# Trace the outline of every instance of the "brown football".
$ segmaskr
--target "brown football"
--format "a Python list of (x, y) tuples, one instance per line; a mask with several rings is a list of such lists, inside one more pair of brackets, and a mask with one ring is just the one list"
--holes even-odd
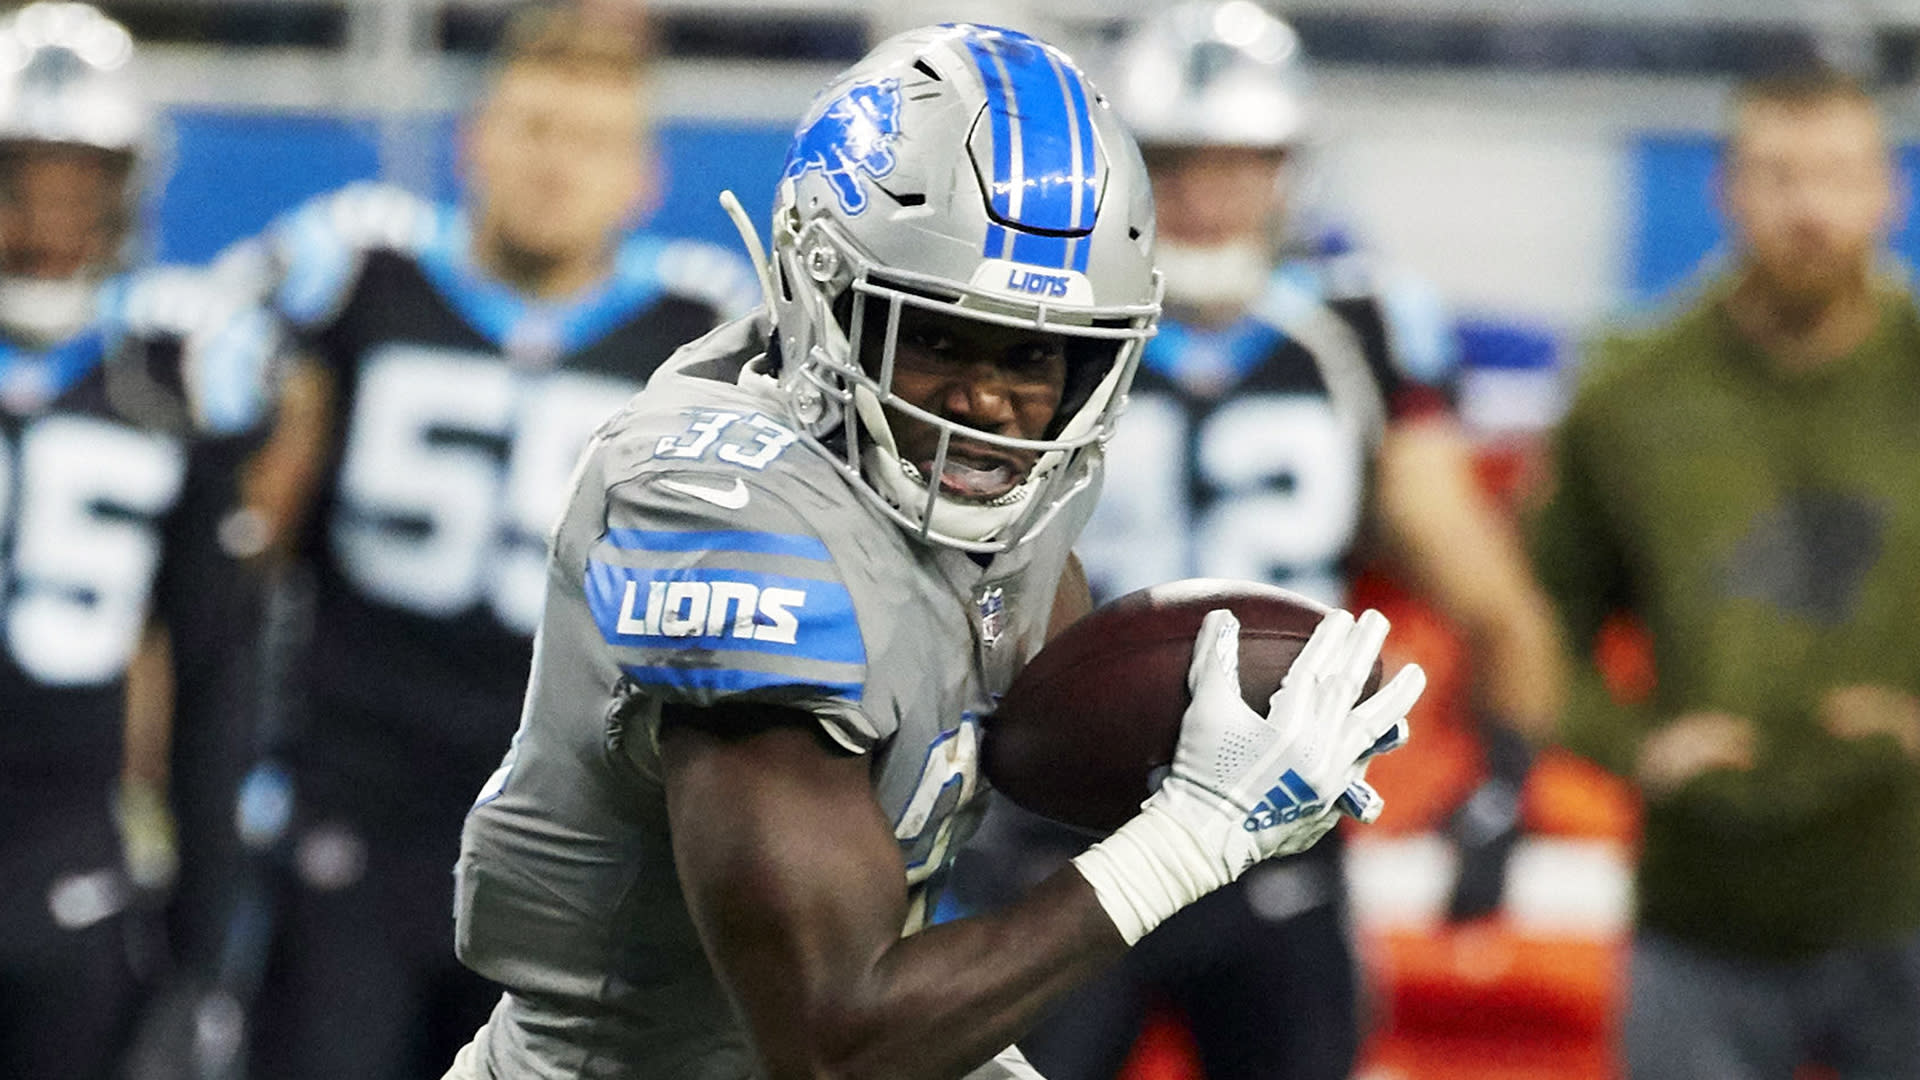
[[(1225, 606), (1239, 618), (1242, 696), (1264, 715), (1269, 697), (1328, 608), (1304, 596), (1273, 586), (1227, 579), (1190, 579), (1139, 590), (1099, 607), (1052, 639), (1019, 674), (986, 724), (982, 768), (993, 786), (1022, 807), (1060, 822), (1105, 833), (1132, 818), (1171, 762), (1188, 696), (1186, 679), (1194, 642), (1206, 612)], [(1377, 689), (1383, 671), (1376, 661), (1365, 692)]]

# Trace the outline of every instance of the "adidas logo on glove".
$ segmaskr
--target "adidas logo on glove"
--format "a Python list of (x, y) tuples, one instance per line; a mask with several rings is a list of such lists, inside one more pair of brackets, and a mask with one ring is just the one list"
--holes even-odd
[(1249, 832), (1255, 832), (1292, 822), (1307, 814), (1319, 811), (1322, 807), (1317, 792), (1293, 770), (1289, 769), (1280, 778), (1278, 783), (1268, 791), (1260, 803), (1256, 805), (1243, 821), (1243, 828)]

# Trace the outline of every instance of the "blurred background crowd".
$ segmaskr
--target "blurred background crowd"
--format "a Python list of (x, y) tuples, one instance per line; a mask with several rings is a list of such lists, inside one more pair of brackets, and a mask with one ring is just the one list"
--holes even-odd
[[(1669, 1051), (1673, 1076), (1878, 1075), (1831, 1016), (1869, 998), (1915, 1006), (1882, 1021), (1920, 1037), (1920, 876), (1879, 851), (1821, 861), (1853, 831), (1907, 837), (1797, 787), (1858, 791), (1920, 821), (1905, 779), (1920, 745), (1920, 675), (1842, 638), (1911, 654), (1920, 600), (1872, 576), (1920, 536), (1900, 497), (1839, 499), (1822, 448), (1858, 424), (1857, 455), (1919, 492), (1920, 350), (1903, 303), (1920, 73), (1920, 3), (1896, 0), (1309, 0), (1181, 5), (1136, 0), (581, 0), (107, 0), (14, 8), (0, 25), (0, 677), (0, 1052), (15, 1077), (437, 1077), (498, 994), (453, 961), (449, 878), (461, 817), (507, 747), (539, 609), (543, 542), (578, 446), (675, 347), (759, 302), (719, 192), (731, 188), (761, 218), (813, 89), (892, 31), (957, 18), (1024, 28), (1078, 56), (1140, 135), (1159, 195), (1170, 321), (1138, 381), (1107, 502), (1082, 548), (1099, 596), (1186, 575), (1258, 577), (1392, 616), (1395, 650), (1433, 675), (1412, 749), (1378, 764), (1384, 820), (1222, 899), (1197, 934), (1273, 977), (1231, 984), (1203, 945), (1166, 945), (1027, 1050), (1047, 1076), (1501, 1078), (1622, 1076), (1631, 995), (1692, 1017), (1683, 989), (1808, 995), (1777, 1026), (1806, 1030), (1747, 1072), (1714, 1072), (1759, 1033)], [(1608, 330), (1651, 326), (1694, 303), (1731, 319), (1730, 338), (1793, 370), (1867, 353), (1892, 365), (1864, 396), (1794, 420), (1801, 383), (1753, 415), (1789, 418), (1752, 445), (1694, 436), (1746, 399), (1716, 375), (1609, 391), (1680, 415), (1639, 442), (1600, 434), (1630, 422), (1591, 404), (1576, 447), (1554, 441), (1593, 355), (1738, 352), (1711, 335), (1589, 349)], [(1699, 582), (1747, 565), (1661, 563), (1602, 473), (1647, 442), (1647, 480), (1715, 502), (1761, 460), (1795, 497), (1753, 570), (1771, 607), (1690, 617)], [(1662, 899), (1658, 940), (1634, 927), (1645, 799), (1671, 890), (1673, 851), (1790, 849), (1846, 886), (1894, 897), (1862, 915), (1795, 882), (1836, 924), (1733, 920), (1729, 946)], [(1576, 668), (1593, 657), (1621, 714), (1718, 712), (1674, 763), (1555, 734), (1565, 644)], [(988, 903), (1064, 844), (999, 809), (955, 904)], [(1803, 689), (1742, 674), (1798, 664), (1835, 674), (1762, 730), (1805, 720), (1878, 761), (1799, 775), (1805, 745), (1743, 726)], [(1330, 1037), (1247, 1063), (1220, 1058), (1196, 981), (1268, 1006), (1223, 1022), (1231, 1032), (1310, 1027)], [(1527, 527), (1549, 504), (1554, 526), (1551, 566), (1525, 558)], [(1893, 598), (1861, 615), (1828, 582), (1861, 581)], [(1763, 796), (1688, 782), (1759, 769)], [(1900, 945), (1831, 973), (1835, 950)], [(1706, 662), (1690, 634), (1738, 640)], [(1688, 454), (1733, 462), (1688, 480)], [(1899, 969), (1893, 989), (1846, 976)]]

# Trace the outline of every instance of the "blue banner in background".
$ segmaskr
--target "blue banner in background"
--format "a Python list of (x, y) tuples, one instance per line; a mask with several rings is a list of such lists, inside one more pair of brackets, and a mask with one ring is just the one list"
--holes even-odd
[[(380, 131), (374, 118), (232, 109), (178, 109), (170, 114), (174, 143), (152, 222), (158, 258), (176, 262), (204, 262), (232, 241), (259, 231), (272, 217), (311, 196), (380, 174)], [(1627, 280), (1621, 283), (1625, 301), (1634, 307), (1653, 304), (1694, 277), (1724, 239), (1713, 191), (1720, 142), (1711, 136), (1649, 133), (1628, 140)], [(681, 120), (662, 122), (657, 131), (664, 189), (648, 227), (662, 235), (697, 237), (739, 252), (735, 231), (716, 201), (720, 189), (732, 188), (763, 230), (790, 136), (787, 126)], [(441, 116), (418, 119), (429, 180), (425, 194), (449, 200), (459, 192), (455, 117)], [(1892, 247), (1908, 263), (1920, 266), (1920, 225), (1910, 212)], [(1905, 147), (1897, 157), (1909, 191), (1920, 190), (1920, 147)]]
[[(169, 114), (174, 144), (152, 223), (158, 259), (172, 262), (203, 263), (233, 241), (257, 232), (279, 213), (312, 196), (352, 182), (380, 177), (380, 131), (374, 119), (225, 109), (179, 109)], [(663, 235), (694, 237), (740, 251), (735, 231), (716, 201), (720, 189), (732, 188), (763, 232), (791, 133), (787, 127), (670, 120), (656, 130), (664, 189), (648, 225)], [(431, 144), (424, 149), (432, 186), (422, 194), (448, 200), (458, 193), (456, 121), (450, 116), (420, 120), (412, 126)]]
[[(151, 218), (157, 258), (182, 263), (203, 263), (234, 241), (260, 232), (275, 216), (313, 196), (381, 175), (382, 132), (375, 118), (234, 109), (179, 109), (170, 114), (175, 149)], [(660, 235), (698, 238), (741, 253), (735, 230), (716, 200), (721, 189), (733, 189), (765, 235), (775, 184), (781, 175), (791, 134), (788, 126), (675, 120), (662, 123), (656, 131), (662, 188), (658, 205), (645, 227)], [(1639, 219), (1633, 289), (1636, 299), (1683, 277), (1718, 238), (1704, 203), (1711, 144), (1689, 145), (1682, 140), (1645, 140), (1635, 164), (1648, 209)], [(1468, 320), (1457, 326), (1461, 360), (1467, 368), (1549, 372), (1560, 359), (1558, 335), (1552, 328), (1505, 321)], [(422, 194), (450, 201), (460, 194), (457, 117), (416, 117), (403, 130), (426, 144), (404, 148), (417, 163)]]
[[(1718, 251), (1725, 237), (1714, 188), (1721, 141), (1711, 136), (1652, 134), (1633, 138), (1630, 151), (1629, 236), (1629, 301), (1637, 306), (1658, 303), (1668, 292), (1693, 280), (1703, 261)], [(1904, 223), (1893, 237), (1892, 250), (1910, 265), (1920, 265), (1920, 229), (1914, 214), (1903, 205)], [(1906, 192), (1914, 192), (1920, 180), (1920, 147), (1901, 147), (1896, 156)]]
[(309, 197), (356, 180), (376, 177), (379, 172), (378, 135), (373, 123), (318, 115), (181, 109), (170, 115), (172, 145), (159, 200), (150, 222), (160, 261), (202, 263), (234, 240), (256, 233), (277, 214)]

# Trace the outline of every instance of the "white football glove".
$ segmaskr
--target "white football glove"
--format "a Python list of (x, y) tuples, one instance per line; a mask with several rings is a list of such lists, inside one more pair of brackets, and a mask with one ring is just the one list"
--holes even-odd
[(1236, 878), (1260, 859), (1304, 851), (1334, 826), (1341, 810), (1364, 822), (1376, 819), (1384, 802), (1363, 778), (1367, 761), (1404, 743), (1408, 736), (1406, 716), (1425, 686), (1424, 671), (1411, 663), (1365, 702), (1357, 700), (1388, 631), (1388, 620), (1373, 610), (1356, 619), (1338, 609), (1326, 615), (1291, 665), (1263, 718), (1242, 700), (1238, 658), (1238, 622), (1229, 611), (1215, 610), (1204, 619), (1188, 674), (1191, 694), (1169, 776), (1136, 817), (1073, 861), (1130, 945), (1179, 908)]

